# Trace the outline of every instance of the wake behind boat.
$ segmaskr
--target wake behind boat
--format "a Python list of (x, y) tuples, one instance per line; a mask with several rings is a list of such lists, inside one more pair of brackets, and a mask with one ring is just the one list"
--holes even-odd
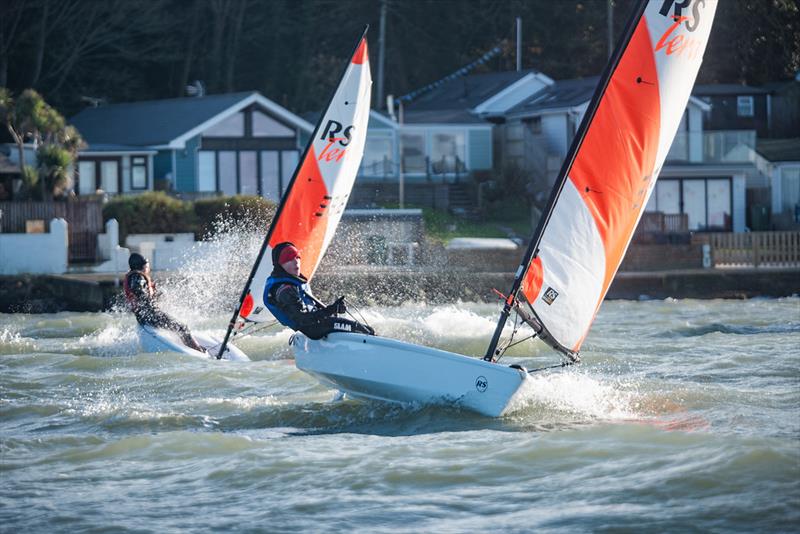
[[(201, 333), (194, 333), (194, 337), (199, 344), (208, 351), (204, 353), (186, 346), (177, 332), (171, 330), (149, 326), (137, 325), (137, 332), (139, 339), (140, 349), (144, 352), (154, 353), (169, 352), (179, 353), (206, 359), (215, 358), (222, 341), (212, 336)], [(221, 359), (233, 361), (250, 361), (246, 354), (234, 346), (228, 346), (223, 354)]]

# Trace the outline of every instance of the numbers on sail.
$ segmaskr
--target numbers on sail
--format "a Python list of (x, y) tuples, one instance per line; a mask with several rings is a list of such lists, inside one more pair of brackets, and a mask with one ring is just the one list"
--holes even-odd
[(327, 216), (337, 216), (342, 214), (348, 201), (349, 193), (343, 195), (331, 196), (327, 195), (323, 196), (322, 200), (319, 204), (319, 208), (315, 213), (315, 217), (321, 217), (327, 213)]

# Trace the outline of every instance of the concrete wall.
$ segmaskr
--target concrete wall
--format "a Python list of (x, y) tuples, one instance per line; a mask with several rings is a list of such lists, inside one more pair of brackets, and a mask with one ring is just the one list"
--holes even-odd
[(67, 272), (68, 260), (68, 237), (67, 222), (63, 219), (53, 219), (50, 223), (50, 232), (39, 234), (0, 234), (0, 274), (9, 274), (13, 275), (25, 273), (38, 274), (59, 274)]

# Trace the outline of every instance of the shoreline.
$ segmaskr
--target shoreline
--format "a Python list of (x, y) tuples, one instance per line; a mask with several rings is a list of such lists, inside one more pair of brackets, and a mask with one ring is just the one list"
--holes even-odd
[[(314, 278), (314, 291), (325, 301), (340, 295), (355, 295), (367, 305), (390, 305), (413, 301), (439, 304), (466, 301), (491, 302), (499, 298), (492, 290), (506, 291), (513, 283), (513, 272), (472, 272), (464, 270), (420, 269), (415, 270), (357, 267), (344, 272), (321, 270)], [(800, 268), (744, 268), (740, 269), (693, 269), (662, 271), (622, 271), (617, 274), (606, 296), (606, 300), (685, 299), (743, 299), (759, 297), (785, 297), (800, 294)], [(110, 309), (114, 304), (122, 302), (122, 287), (115, 274), (65, 274), (61, 275), (0, 275), (0, 313), (54, 313), (62, 311), (97, 312)], [(163, 271), (154, 273), (155, 280), (164, 279), (174, 273)]]

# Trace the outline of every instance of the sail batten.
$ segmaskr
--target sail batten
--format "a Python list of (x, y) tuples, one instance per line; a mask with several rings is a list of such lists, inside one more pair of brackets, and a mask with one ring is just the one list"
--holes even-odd
[[(657, 0), (643, 0), (635, 9), (622, 40), (599, 83), (553, 189), (547, 209), (538, 227), (511, 294), (523, 296), (542, 328), (541, 338), (557, 350), (572, 355), (579, 351), (622, 260), (646, 205), (686, 107), (702, 58), (716, 8), (716, 0), (695, 1), (689, 6)], [(493, 353), (496, 339), (486, 355)], [(496, 338), (504, 321), (502, 315)]]
[(291, 241), (301, 250), (303, 273), (309, 281), (316, 271), (332, 239), (346, 206), (363, 156), (370, 110), (371, 79), (365, 30), (347, 64), (336, 89), (318, 121), (268, 230), (237, 307), (230, 322), (220, 353), (221, 355), (232, 333), (246, 321), (261, 322), (274, 320), (262, 299), (266, 281), (273, 268), (271, 250), (280, 242)]

